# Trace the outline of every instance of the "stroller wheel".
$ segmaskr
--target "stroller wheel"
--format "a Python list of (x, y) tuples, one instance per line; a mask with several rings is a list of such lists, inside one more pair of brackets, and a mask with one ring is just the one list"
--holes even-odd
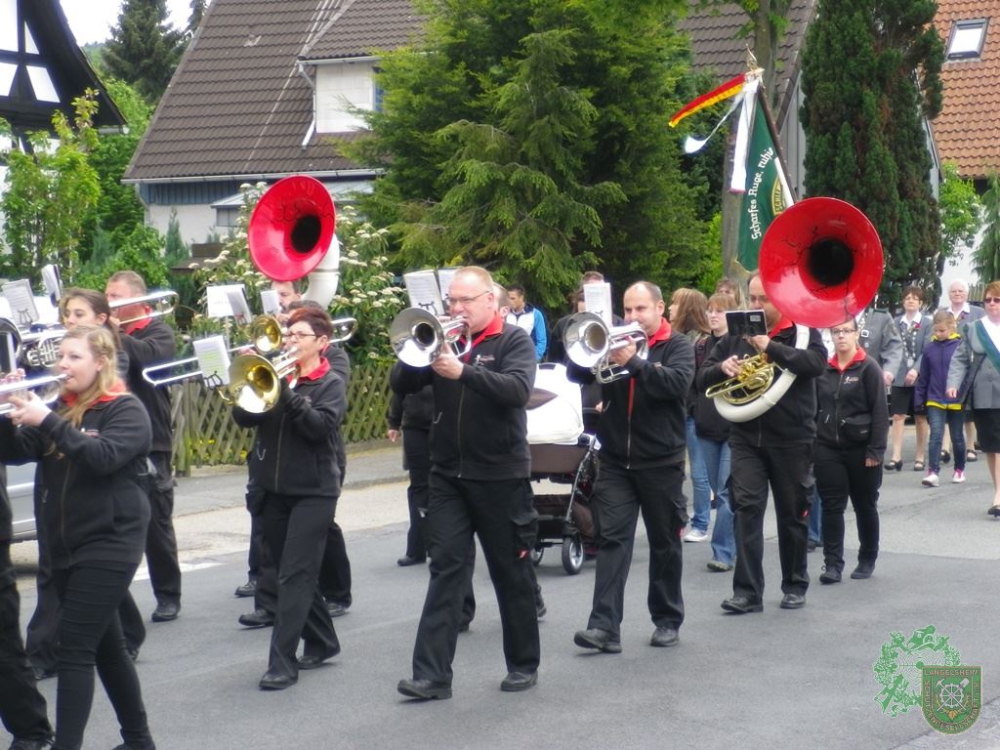
[(544, 553), (544, 548), (540, 545), (533, 548), (530, 553), (530, 558), (533, 565), (537, 567), (541, 563)]
[(563, 566), (568, 575), (573, 575), (578, 574), (582, 568), (584, 560), (584, 553), (582, 541), (579, 534), (570, 535), (564, 536), (562, 544), (562, 560)]

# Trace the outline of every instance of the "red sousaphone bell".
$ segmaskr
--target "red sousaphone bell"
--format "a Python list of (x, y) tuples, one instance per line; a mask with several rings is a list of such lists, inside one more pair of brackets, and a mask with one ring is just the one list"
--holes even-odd
[(848, 203), (834, 198), (818, 197), (799, 201), (777, 216), (766, 231), (759, 253), (759, 273), (765, 293), (780, 312), (797, 323), (813, 327), (829, 327), (840, 323), (862, 311), (874, 298), (880, 285), (884, 267), (882, 245), (876, 229), (860, 210)]
[(251, 216), (248, 228), (248, 242), (250, 255), (255, 265), (265, 276), (278, 281), (293, 281), (303, 278), (315, 269), (330, 248), (334, 238), (336, 218), (334, 204), (325, 186), (314, 178), (304, 175), (297, 175), (281, 179), (267, 190), (260, 199)]

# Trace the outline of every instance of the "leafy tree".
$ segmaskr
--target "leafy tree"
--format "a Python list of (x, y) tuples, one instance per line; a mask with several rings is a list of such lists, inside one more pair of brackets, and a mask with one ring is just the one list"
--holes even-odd
[(955, 165), (946, 162), (943, 166), (943, 179), (939, 188), (939, 203), (942, 239), (941, 246), (941, 257), (938, 270), (942, 272), (945, 259), (954, 266), (959, 263), (963, 249), (972, 246), (981, 224), (983, 206), (972, 181), (962, 179)]
[(104, 67), (110, 75), (134, 85), (148, 103), (155, 104), (166, 89), (183, 49), (184, 35), (169, 25), (166, 0), (123, 0), (117, 24), (112, 30), (112, 37), (106, 44), (103, 55)]
[(1000, 279), (1000, 178), (995, 171), (988, 175), (988, 187), (983, 196), (984, 216), (984, 233), (981, 243), (974, 253), (973, 262), (974, 270), (980, 280), (987, 283), (993, 280)]
[(940, 112), (942, 87), (939, 74), (943, 58), (943, 45), (933, 24), (937, 4), (932, 0), (819, 0), (816, 19), (808, 30), (803, 57), (802, 85), (806, 100), (800, 112), (807, 139), (806, 186), (809, 195), (838, 197), (855, 205), (867, 215), (880, 234), (886, 258), (881, 303), (898, 304), (902, 288), (912, 282), (927, 289), (932, 299), (940, 289), (938, 270), (941, 224), (929, 181), (931, 162), (921, 116), (932, 119)]
[(190, 4), (191, 12), (188, 21), (186, 33), (190, 37), (196, 32), (200, 24), (206, 10), (207, 0), (191, 0)]
[(7, 165), (6, 189), (0, 201), (0, 207), (4, 220), (4, 238), (10, 253), (0, 255), (0, 275), (38, 281), (40, 266), (55, 262), (67, 282), (73, 282), (77, 267), (81, 240), (93, 225), (100, 188), (97, 174), (88, 161), (88, 155), (95, 147), (98, 137), (92, 123), (97, 108), (96, 91), (88, 90), (83, 96), (73, 100), (75, 118), (72, 124), (61, 111), (53, 115), (53, 128), (57, 141), (51, 142), (49, 132), (35, 132), (28, 135), (31, 152), (27, 153), (12, 148), (1, 154)]
[(682, 103), (678, 91), (686, 69), (684, 45), (673, 29), (674, 15), (685, 6), (680, 0), (647, 0), (620, 6), (592, 0), (439, 0), (418, 5), (429, 19), (422, 45), (388, 54), (380, 62), (384, 110), (367, 116), (374, 136), (351, 151), (357, 158), (389, 168), (363, 207), (377, 226), (391, 225), (402, 243), (396, 262), (407, 267), (474, 262), (489, 266), (501, 280), (523, 282), (534, 300), (557, 305), (584, 267), (596, 265), (620, 282), (645, 277), (668, 287), (693, 281), (706, 250), (703, 224), (696, 215), (696, 202), (705, 184), (690, 185), (681, 171), (677, 135), (664, 126), (666, 117)]

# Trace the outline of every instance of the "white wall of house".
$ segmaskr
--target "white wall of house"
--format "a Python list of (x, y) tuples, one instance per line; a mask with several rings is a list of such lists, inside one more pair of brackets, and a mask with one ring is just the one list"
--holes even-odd
[(154, 228), (165, 236), (169, 228), (172, 213), (175, 209), (181, 231), (182, 241), (188, 244), (206, 242), (210, 234), (216, 233), (223, 238), (228, 234), (228, 228), (220, 228), (216, 226), (216, 210), (209, 205), (199, 205), (173, 206), (156, 204), (148, 207), (146, 211), (146, 225)]
[(318, 133), (342, 133), (363, 128), (365, 124), (360, 118), (348, 111), (351, 106), (368, 111), (375, 109), (375, 89), (374, 82), (375, 60), (354, 62), (341, 62), (321, 65), (316, 68), (316, 124)]

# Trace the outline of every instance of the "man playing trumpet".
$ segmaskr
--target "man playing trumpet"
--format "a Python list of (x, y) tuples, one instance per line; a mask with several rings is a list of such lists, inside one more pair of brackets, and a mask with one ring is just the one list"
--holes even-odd
[(526, 408), (535, 378), (535, 349), (523, 329), (504, 323), (498, 313), (491, 275), (480, 267), (464, 267), (455, 274), (449, 289), (450, 314), (465, 321), (469, 349), (458, 357), (444, 340), (429, 367), (414, 367), (398, 361), (391, 374), (391, 386), (397, 394), (415, 393), (428, 384), (433, 384), (434, 416), (431, 438), (431, 470), (427, 524), (430, 579), (413, 653), (412, 678), (399, 681), (398, 691), (406, 697), (425, 699), (450, 699), (453, 662), (467, 582), (468, 551), (474, 533), (479, 537), (498, 598), (508, 675), (501, 683), (502, 691), (521, 691), (536, 684), (540, 650), (530, 553), (536, 540), (537, 522), (530, 487), (530, 457), (526, 434)]
[(731, 458), (731, 498), (735, 515), (736, 556), (732, 597), (722, 602), (722, 608), (733, 615), (763, 611), (763, 524), (769, 485), (774, 496), (782, 574), (782, 609), (797, 609), (804, 606), (809, 580), (807, 569), (807, 522), (811, 490), (806, 489), (816, 428), (816, 400), (814, 379), (823, 373), (826, 363), (826, 350), (819, 331), (809, 328), (806, 348), (795, 348), (797, 329), (795, 323), (780, 313), (765, 293), (759, 274), (750, 277), (748, 299), (751, 309), (763, 310), (768, 333), (744, 338), (733, 334), (721, 340), (707, 357), (696, 379), (699, 390), (739, 375), (744, 357), (764, 353), (770, 361), (797, 377), (774, 405), (755, 418), (733, 424), (730, 436)]

